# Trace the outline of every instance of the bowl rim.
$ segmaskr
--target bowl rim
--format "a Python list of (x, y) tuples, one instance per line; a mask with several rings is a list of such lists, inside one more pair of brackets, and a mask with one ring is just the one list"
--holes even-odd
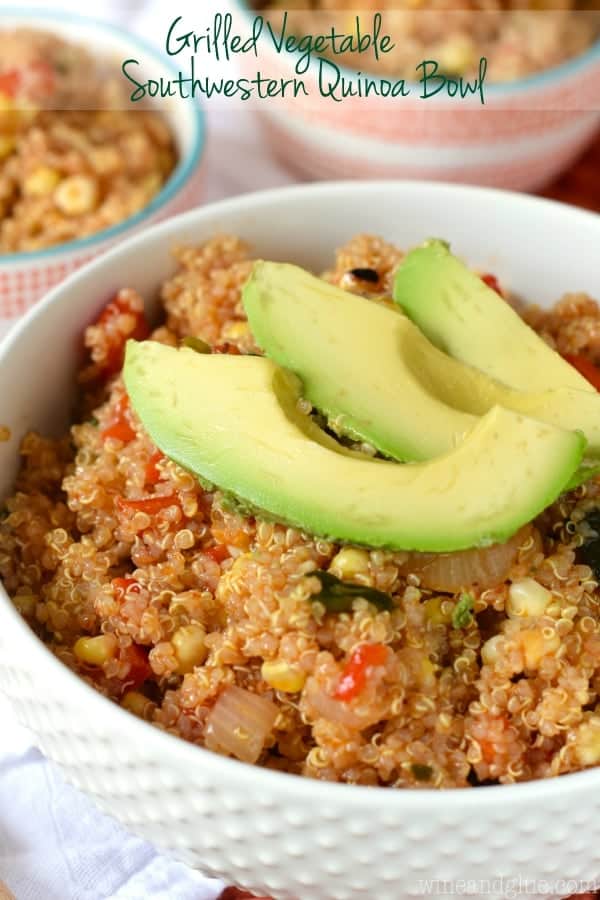
[[(507, 785), (490, 785), (484, 789), (446, 788), (440, 790), (425, 788), (398, 789), (322, 781), (245, 763), (219, 754), (185, 740), (137, 717), (97, 691), (59, 660), (40, 639), (17, 611), (0, 581), (0, 621), (9, 619), (24, 641), (29, 641), (35, 661), (32, 668), (49, 665), (54, 683), (70, 692), (69, 706), (73, 707), (79, 699), (89, 718), (99, 721), (116, 715), (115, 728), (122, 736), (127, 732), (129, 747), (144, 746), (157, 761), (176, 757), (187, 770), (218, 778), (232, 787), (250, 778), (256, 794), (269, 792), (288, 797), (312, 793), (316, 802), (333, 807), (341, 802), (344, 807), (378, 808), (381, 812), (430, 810), (439, 812), (441, 806), (450, 815), (485, 804), (530, 803), (561, 797), (568, 788), (588, 793), (600, 786), (600, 766), (569, 774)], [(289, 207), (298, 193), (335, 195), (347, 192), (367, 192), (375, 187), (385, 192), (405, 188), (411, 191), (435, 191), (459, 201), (461, 194), (481, 194), (491, 202), (500, 195), (516, 204), (563, 212), (600, 230), (600, 216), (588, 210), (529, 194), (494, 188), (443, 182), (397, 180), (336, 181), (299, 184), (246, 193), (187, 211), (135, 234), (74, 272), (54, 288), (36, 305), (31, 307), (0, 343), (0, 372), (4, 357), (14, 349), (40, 316), (59, 299), (63, 290), (86, 280), (98, 270), (109, 266), (114, 258), (125, 257), (142, 248), (148, 237), (159, 237), (174, 242), (178, 230), (199, 218), (216, 218), (229, 212), (244, 212), (265, 201), (276, 199)]]
[[(600, 62), (600, 36), (587, 48), (581, 53), (559, 64), (524, 77), (505, 82), (486, 83), (486, 96), (494, 100), (510, 97), (530, 90), (534, 91), (556, 86), (562, 79), (575, 75), (595, 62)], [(247, 19), (260, 15), (260, 11), (254, 11), (250, 6), (248, 0), (230, 0)], [(336, 63), (344, 79), (356, 81), (358, 73), (355, 69)], [(408, 87), (416, 87), (419, 83), (405, 78), (405, 82)], [(288, 55), (295, 57), (300, 54), (296, 51), (287, 51)], [(310, 62), (311, 69), (315, 68), (315, 57)], [(452, 101), (448, 100), (446, 105), (450, 105)]]
[[(202, 106), (197, 102), (188, 105), (190, 122), (193, 128), (191, 149), (179, 161), (175, 169), (162, 188), (148, 204), (136, 213), (118, 223), (87, 236), (38, 250), (0, 254), (0, 272), (3, 267), (42, 261), (54, 262), (61, 254), (85, 252), (117, 238), (155, 214), (175, 198), (193, 175), (204, 153), (206, 145), (206, 116)], [(33, 7), (11, 7), (0, 9), (0, 24), (3, 17), (24, 20), (38, 19), (43, 22), (72, 23), (93, 29), (98, 29), (126, 40), (132, 47), (142, 50), (176, 75), (177, 71), (171, 61), (163, 56), (151, 43), (113, 23), (74, 13), (41, 9)]]

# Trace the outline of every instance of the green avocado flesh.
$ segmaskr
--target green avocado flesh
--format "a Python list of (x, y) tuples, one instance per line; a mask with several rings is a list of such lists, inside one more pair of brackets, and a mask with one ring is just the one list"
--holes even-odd
[(557, 388), (567, 388), (596, 393), (594, 388), (568, 363), (545, 343), (496, 292), (486, 285), (479, 276), (452, 255), (447, 244), (438, 240), (433, 240), (409, 253), (397, 270), (394, 286), (394, 299), (432, 343), (455, 358), (478, 369), (512, 388), (523, 391), (544, 391)]
[(457, 445), (476, 422), (475, 418), (450, 407), (425, 388), (413, 368), (404, 364), (402, 346), (420, 337), (417, 327), (393, 308), (346, 292), (293, 265), (259, 261), (243, 289), (243, 303), (255, 341), (271, 359), (295, 373), (302, 379), (304, 396), (327, 417), (333, 430), (357, 440), (369, 442), (385, 455), (402, 460), (422, 460), (434, 457)]
[(429, 462), (405, 464), (372, 459), (342, 448), (297, 408), (302, 386), (296, 377), (264, 357), (205, 355), (156, 343), (128, 341), (123, 378), (133, 407), (156, 446), (180, 465), (281, 520), (313, 534), (374, 547), (443, 552), (503, 541), (545, 508), (558, 496), (581, 462), (585, 441), (579, 433), (561, 430), (496, 406), (484, 416), (456, 449)]
[(492, 406), (499, 405), (569, 430), (582, 429), (589, 443), (588, 452), (600, 454), (600, 395), (566, 388), (528, 393), (513, 390), (438, 350), (406, 316), (384, 304), (350, 294), (295, 266), (269, 262), (257, 262), (243, 290), (243, 302), (256, 342), (271, 359), (295, 373), (302, 379), (304, 396), (326, 416), (335, 431), (371, 443), (386, 456), (407, 461), (430, 459), (454, 448)]

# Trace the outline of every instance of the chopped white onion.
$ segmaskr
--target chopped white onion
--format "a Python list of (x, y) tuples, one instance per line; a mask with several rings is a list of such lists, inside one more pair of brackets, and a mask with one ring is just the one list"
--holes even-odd
[(414, 574), (418, 576), (422, 587), (451, 593), (474, 586), (485, 588), (494, 586), (502, 583), (516, 560), (519, 548), (526, 542), (528, 531), (527, 525), (504, 544), (496, 544), (486, 548), (478, 548), (450, 553), (411, 553), (407, 561), (400, 570), (403, 575)]
[(272, 701), (237, 686), (229, 686), (224, 689), (207, 718), (205, 737), (205, 744), (210, 749), (231, 755), (242, 761), (255, 763), (260, 756), (267, 738), (275, 722), (278, 712), (276, 705)]

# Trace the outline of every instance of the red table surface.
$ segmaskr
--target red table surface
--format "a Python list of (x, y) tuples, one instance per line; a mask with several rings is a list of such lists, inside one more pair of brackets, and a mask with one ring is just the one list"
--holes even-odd
[(542, 192), (543, 195), (566, 203), (570, 203), (600, 213), (600, 132), (590, 148), (567, 173)]
[[(542, 195), (565, 203), (570, 203), (600, 213), (600, 132), (594, 143), (569, 171), (546, 189), (541, 192)], [(229, 887), (221, 895), (219, 900), (261, 900), (253, 895), (237, 888)], [(600, 900), (600, 892), (578, 895), (577, 900)]]

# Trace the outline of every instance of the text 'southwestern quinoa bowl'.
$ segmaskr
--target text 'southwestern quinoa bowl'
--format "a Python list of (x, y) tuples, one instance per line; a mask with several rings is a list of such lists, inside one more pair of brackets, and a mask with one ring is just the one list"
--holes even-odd
[(2, 63), (0, 67), (0, 99), (3, 128), (0, 149), (0, 190), (2, 198), (3, 223), (0, 238), (0, 314), (9, 318), (20, 313), (66, 274), (140, 226), (191, 206), (199, 197), (199, 167), (204, 141), (203, 113), (196, 104), (162, 105), (143, 110), (129, 103), (127, 84), (120, 74), (120, 61), (134, 55), (147, 69), (169, 71), (159, 54), (113, 26), (59, 13), (30, 13), (6, 9), (0, 20)]
[[(3, 598), (1, 682), (49, 755), (122, 820), (191, 862), (281, 897), (303, 897), (314, 874), (314, 897), (361, 896), (365, 858), (371, 854), (370, 880), (386, 898), (411, 889), (420, 872), (479, 875), (547, 872), (548, 846), (559, 872), (592, 878), (595, 805), (592, 799), (597, 770), (510, 787), (513, 781), (538, 779), (596, 765), (598, 748), (595, 700), (597, 639), (595, 469), (531, 525), (519, 498), (508, 544), (443, 556), (379, 549), (380, 540), (320, 539), (239, 504), (167, 459), (182, 453), (138, 392), (136, 370), (125, 368), (129, 403), (119, 374), (123, 335), (134, 339), (127, 353), (153, 354), (162, 384), (179, 365), (203, 421), (216, 415), (218, 440), (237, 379), (261, 378), (279, 362), (265, 326), (263, 296), (284, 296), (291, 277), (323, 304), (322, 333), (327, 333), (327, 307), (346, 310), (342, 343), (352, 339), (355, 316), (377, 334), (378, 320), (404, 322), (406, 350), (425, 353), (420, 371), (448, 365), (467, 370), (424, 344), (428, 326), (403, 293), (408, 272), (416, 294), (423, 262), (430, 286), (448, 265), (501, 311), (509, 308), (495, 289), (541, 304), (523, 315), (568, 360), (565, 392), (582, 409), (594, 409), (596, 391), (576, 373), (595, 378), (597, 320), (593, 266), (585, 250), (596, 239), (596, 218), (529, 198), (458, 187), (391, 184), (331, 185), (255, 195), (187, 215), (127, 244), (71, 280), (24, 322), (1, 356), (3, 377), (19, 387), (19, 397), (3, 397), (2, 496), (8, 498), (0, 539), (0, 569), (9, 594), (62, 662), (52, 657)], [(554, 483), (569, 490), (584, 439), (557, 427), (547, 408), (537, 439), (550, 441)], [(331, 480), (347, 465), (387, 473), (406, 467), (374, 460), (375, 446), (354, 440), (339, 449)], [(68, 445), (63, 397), (72, 394), (76, 368), (86, 396)], [(475, 270), (471, 272), (435, 241), (405, 258), (400, 250), (433, 233), (445, 234)], [(556, 851), (557, 832), (573, 826), (584, 820), (588, 842), (574, 865), (566, 838)], [(50, 344), (55, 350), (41, 386), (19, 353), (26, 344), (29, 355)], [(248, 473), (264, 439), (278, 442), (280, 424), (264, 419), (258, 449), (243, 447)], [(253, 257), (290, 261), (316, 272), (328, 271), (327, 284), (285, 264), (252, 265)], [(279, 213), (291, 205), (303, 221), (323, 221), (318, 234), (298, 229)], [(500, 818), (504, 837), (528, 825), (527, 860), (515, 840), (496, 844)], [(23, 466), (14, 492), (19, 441), (32, 429), (58, 438), (25, 437)], [(385, 823), (387, 845), (364, 829), (365, 814)], [(381, 337), (371, 362), (393, 374)], [(593, 416), (581, 425), (593, 455), (598, 437)], [(388, 296), (393, 292), (414, 323), (374, 297)], [(515, 216), (531, 237), (526, 255), (514, 235)], [(61, 316), (75, 294), (90, 298), (66, 320)], [(68, 670), (64, 662), (118, 703), (109, 703)], [(73, 356), (87, 325), (88, 362)], [(209, 833), (198, 836), (198, 817), (216, 814)], [(196, 389), (199, 372), (210, 372), (211, 392)], [(526, 476), (529, 483), (544, 481), (546, 461)], [(294, 371), (307, 373), (311, 355), (295, 357)], [(425, 860), (411, 842), (413, 831), (428, 846)], [(547, 249), (561, 235), (560, 267)], [(243, 854), (234, 840), (242, 820), (246, 839)], [(327, 367), (346, 363), (336, 352), (324, 355)], [(263, 765), (259, 769), (229, 761), (222, 754)], [(453, 534), (442, 546), (470, 547)], [(423, 446), (420, 466), (431, 466), (431, 451)], [(310, 476), (304, 474), (301, 493), (311, 498)], [(252, 272), (253, 295), (239, 289)], [(511, 478), (523, 479), (522, 467), (510, 465)], [(560, 804), (560, 823), (545, 821)], [(310, 347), (301, 330), (293, 346)], [(143, 383), (145, 398), (162, 389)], [(410, 506), (413, 536), (419, 508)], [(526, 419), (501, 419), (522, 429)], [(359, 231), (383, 236), (349, 239)], [(568, 294), (552, 312), (551, 298)], [(312, 777), (291, 779), (277, 769)], [(308, 417), (305, 400), (294, 415)], [(501, 457), (495, 480), (506, 475)], [(160, 284), (166, 317), (157, 304)], [(461, 851), (448, 852), (450, 835)], [(409, 548), (426, 549), (421, 536)], [(321, 452), (333, 453), (327, 435)], [(477, 848), (466, 838), (476, 828)], [(464, 528), (456, 512), (454, 533)]]
[[(396, 3), (382, 5), (383, 33), (388, 33), (386, 18), (403, 15), (399, 34), (412, 29), (408, 46), (389, 53), (389, 66), (412, 67), (423, 46), (428, 48), (425, 58), (434, 58), (444, 67), (444, 53), (455, 66), (457, 54), (490, 52), (493, 78), (485, 79), (485, 106), (477, 95), (453, 100), (443, 94), (424, 100), (418, 98), (422, 86), (413, 83), (410, 96), (391, 99), (350, 94), (342, 103), (318, 96), (318, 60), (314, 58), (304, 77), (311, 86), (310, 95), (258, 106), (275, 151), (296, 170), (316, 178), (423, 178), (485, 185), (520, 190), (537, 190), (568, 167), (594, 136), (600, 123), (597, 86), (600, 75), (600, 41), (596, 40), (577, 55), (569, 55), (569, 39), (561, 40), (560, 17), (582, 17), (566, 3), (559, 9), (505, 10), (502, 2), (487, 3), (483, 12), (476, 3), (465, 10), (451, 0), (417, 4), (399, 14)], [(342, 31), (352, 31), (357, 8), (370, 24), (376, 10), (364, 10), (364, 3), (298, 4), (290, 5), (288, 33), (301, 32), (301, 25), (326, 34), (343, 15)], [(261, 66), (274, 77), (291, 78), (301, 53), (276, 52), (269, 37), (261, 40)], [(241, 33), (249, 33), (255, 16), (266, 11), (244, 0), (228, 0), (235, 28)], [(486, 37), (486, 31), (498, 32), (498, 21), (520, 16), (539, 37), (528, 41), (514, 26), (507, 27), (506, 49)], [(339, 56), (334, 60), (348, 86), (361, 81), (355, 69), (367, 70), (367, 62), (355, 56), (350, 62)], [(244, 58), (250, 75), (256, 59)], [(450, 45), (449, 35), (457, 34), (459, 47)], [(468, 33), (475, 20), (475, 41)], [(378, 69), (377, 77), (391, 77)], [(538, 16), (540, 27), (530, 24)], [(281, 12), (285, 5), (272, 4)], [(594, 11), (596, 26), (600, 12)]]

